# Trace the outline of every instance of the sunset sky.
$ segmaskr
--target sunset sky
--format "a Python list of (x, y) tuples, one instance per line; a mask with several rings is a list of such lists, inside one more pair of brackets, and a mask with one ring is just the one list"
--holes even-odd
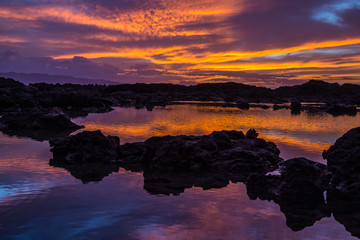
[(131, 83), (140, 82), (168, 82), (185, 84), (232, 81), (261, 86), (275, 87), (282, 85), (293, 85), (312, 79), (316, 79), (342, 83), (360, 83), (360, 0), (179, 0), (0, 0), (0, 72), (44, 73), (55, 75), (66, 75)]

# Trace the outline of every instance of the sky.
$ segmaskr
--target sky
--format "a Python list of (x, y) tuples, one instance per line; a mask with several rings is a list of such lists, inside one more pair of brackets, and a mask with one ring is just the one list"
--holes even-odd
[(191, 0), (0, 0), (0, 72), (39, 73), (110, 80), (123, 83), (149, 82), (164, 82), (186, 84), (229, 81), (268, 87), (297, 84), (313, 79), (331, 82), (360, 84), (360, 0)]

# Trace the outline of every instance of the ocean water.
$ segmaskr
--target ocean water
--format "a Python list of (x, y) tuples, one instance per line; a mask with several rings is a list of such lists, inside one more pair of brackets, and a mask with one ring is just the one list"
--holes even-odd
[[(332, 216), (326, 217), (299, 231), (293, 231), (287, 225), (286, 219), (279, 206), (271, 201), (249, 200), (244, 183), (229, 183), (226, 187), (204, 190), (198, 187), (189, 188), (176, 195), (155, 194), (144, 189), (144, 179), (141, 172), (131, 172), (121, 168), (97, 182), (86, 183), (74, 177), (66, 169), (49, 166), (50, 154), (48, 141), (41, 142), (26, 138), (12, 137), (0, 133), (0, 239), (356, 239), (347, 229)], [(162, 107), (156, 107), (152, 110), (129, 108), (115, 108), (114, 112), (99, 114), (90, 114), (86, 117), (73, 119), (76, 123), (85, 125), (85, 130), (100, 130), (105, 134), (120, 136), (121, 143), (142, 141), (152, 136), (177, 135), (201, 135), (208, 134), (215, 130), (240, 130), (245, 132), (250, 128), (255, 128), (259, 133), (259, 137), (275, 143), (280, 150), (282, 158), (305, 157), (318, 162), (326, 163), (321, 156), (322, 151), (334, 143), (336, 139), (352, 128), (360, 126), (360, 115), (334, 117), (328, 114), (309, 114), (291, 115), (289, 110), (278, 110), (255, 108), (249, 110), (192, 104), (188, 105), (181, 104)]]

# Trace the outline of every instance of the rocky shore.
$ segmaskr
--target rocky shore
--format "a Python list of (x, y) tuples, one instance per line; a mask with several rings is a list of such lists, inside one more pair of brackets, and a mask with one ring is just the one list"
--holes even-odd
[[(232, 83), (214, 84), (201, 84), (189, 87), (169, 84), (140, 84), (107, 86), (103, 85), (43, 84), (32, 84), (28, 86), (11, 79), (0, 78), (0, 131), (11, 136), (29, 137), (40, 141), (49, 140), (53, 157), (50, 161), (50, 165), (66, 169), (75, 177), (86, 183), (93, 181), (99, 181), (121, 167), (131, 171), (142, 172), (144, 179), (144, 189), (153, 194), (177, 195), (194, 186), (206, 189), (226, 187), (230, 182), (241, 182), (246, 184), (249, 197), (253, 199), (271, 200), (278, 204), (286, 217), (288, 226), (295, 231), (300, 230), (331, 214), (354, 235), (360, 237), (360, 207), (360, 128), (353, 129), (337, 140), (333, 146), (323, 152), (323, 157), (328, 161), (326, 166), (301, 157), (283, 161), (279, 156), (280, 152), (274, 143), (257, 138), (258, 134), (252, 128), (245, 134), (240, 131), (222, 131), (203, 136), (175, 136), (153, 137), (143, 142), (121, 144), (118, 137), (104, 135), (99, 131), (90, 132), (86, 131), (70, 136), (71, 132), (83, 128), (70, 121), (72, 117), (85, 116), (89, 113), (107, 112), (116, 106), (144, 108), (150, 111), (156, 106), (164, 106), (179, 101), (220, 101), (225, 106), (231, 106), (246, 110), (252, 107), (268, 108), (271, 103), (274, 111), (283, 108), (289, 109), (292, 114), (300, 114), (304, 111), (317, 112), (327, 112), (335, 117), (341, 115), (356, 116), (360, 102), (360, 86), (347, 84), (342, 85), (325, 83), (320, 81), (310, 81), (302, 85), (290, 87), (282, 87), (274, 90)], [(324, 103), (315, 107), (303, 102)], [(268, 103), (259, 106), (253, 103)]]
[(183, 192), (186, 188), (199, 187), (206, 189), (226, 187), (230, 182), (241, 182), (246, 184), (249, 198), (273, 201), (279, 205), (286, 218), (288, 226), (295, 231), (299, 231), (332, 214), (341, 223), (354, 235), (360, 237), (360, 232), (358, 228), (360, 221), (357, 216), (360, 212), (360, 166), (360, 127), (349, 131), (327, 150), (323, 154), (328, 161), (327, 165), (315, 162), (305, 158), (297, 158), (284, 160), (279, 157), (280, 152), (274, 143), (259, 139), (255, 130), (251, 129), (245, 134), (240, 131), (223, 131), (201, 136), (175, 136), (153, 137), (143, 142), (120, 144), (118, 137), (105, 136), (99, 131), (90, 132), (85, 131), (76, 135), (49, 141), (54, 158), (50, 160), (50, 165), (67, 169), (72, 175), (86, 183), (92, 181), (99, 181), (106, 176), (117, 171), (121, 167), (131, 171), (142, 172), (144, 179), (144, 189), (153, 194), (177, 195)]

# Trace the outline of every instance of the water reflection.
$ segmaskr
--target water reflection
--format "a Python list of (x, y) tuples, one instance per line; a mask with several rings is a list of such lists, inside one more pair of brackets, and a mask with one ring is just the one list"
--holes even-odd
[(88, 117), (75, 119), (76, 124), (86, 125), (86, 130), (94, 130), (101, 129), (105, 134), (116, 135), (120, 137), (122, 143), (142, 141), (152, 136), (177, 135), (202, 135), (209, 134), (213, 131), (230, 130), (239, 130), (246, 131), (250, 128), (254, 128), (260, 133), (259, 137), (275, 142), (281, 151), (281, 156), (285, 159), (302, 156), (320, 162), (324, 162), (321, 155), (322, 151), (334, 143), (334, 141), (350, 129), (356, 127), (360, 124), (360, 116), (355, 117), (345, 116), (334, 117), (328, 114), (319, 114), (303, 113), (299, 115), (291, 115), (290, 111), (285, 109), (274, 111), (270, 109), (265, 110), (256, 108), (245, 110), (230, 107), (226, 108), (219, 106), (187, 105), (173, 105), (164, 107), (156, 107), (153, 111), (149, 112), (144, 109), (122, 108), (116, 108), (113, 112), (106, 114), (90, 114)]
[[(151, 180), (144, 183), (142, 172), (130, 172), (121, 168), (99, 182), (86, 184), (72, 177), (65, 169), (49, 166), (50, 153), (48, 143), (6, 136), (0, 133), (0, 239), (296, 239), (357, 239), (332, 217), (325, 217), (311, 226), (296, 232), (286, 226), (286, 220), (278, 205), (271, 201), (249, 200), (244, 183), (223, 182), (216, 187), (205, 191), (201, 187), (208, 189), (201, 184), (192, 182), (185, 190), (180, 186), (183, 193), (177, 196), (165, 196), (164, 193), (170, 189), (172, 194), (178, 187), (165, 182), (165, 188), (160, 188), (158, 182), (152, 184), (152, 176), (145, 178)], [(86, 118), (76, 119), (76, 123), (85, 124), (88, 130), (101, 129), (104, 133), (120, 136), (122, 143), (129, 142), (142, 141), (153, 135), (208, 134), (215, 130), (246, 130), (253, 126), (260, 132), (261, 136), (274, 141), (282, 151), (283, 157), (301, 156), (310, 155), (312, 159), (321, 161), (320, 152), (335, 141), (334, 140), (359, 123), (359, 117), (333, 117), (327, 114), (314, 116), (304, 114), (293, 116), (286, 110), (277, 111), (257, 109), (246, 111), (230, 108), (222, 108), (210, 106), (181, 105), (156, 108), (152, 111), (118, 108), (113, 112), (106, 114), (91, 114)], [(347, 215), (343, 211), (344, 201), (332, 196), (334, 204), (330, 206), (336, 219), (345, 225), (347, 229), (357, 236), (357, 207), (346, 208)], [(148, 194), (144, 189), (153, 193), (161, 189), (160, 194)], [(73, 168), (68, 170), (81, 178)], [(172, 176), (184, 179), (184, 176)], [(194, 176), (195, 180), (203, 176)]]

